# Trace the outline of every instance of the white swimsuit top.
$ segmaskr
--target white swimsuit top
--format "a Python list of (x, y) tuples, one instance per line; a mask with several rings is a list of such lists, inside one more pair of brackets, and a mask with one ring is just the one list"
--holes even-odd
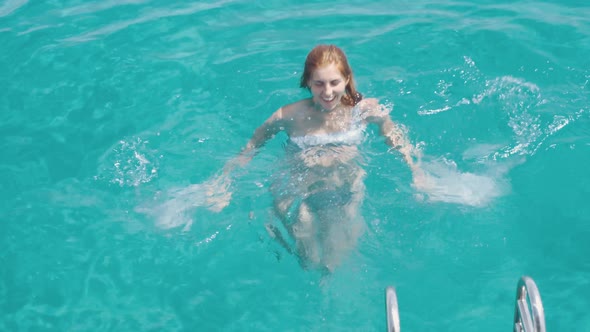
[(295, 137), (291, 137), (290, 140), (300, 148), (303, 149), (314, 146), (329, 145), (358, 145), (363, 141), (364, 135), (363, 129), (359, 126), (356, 126), (348, 131), (323, 134), (313, 134)]
[(352, 111), (353, 121), (350, 128), (345, 131), (321, 134), (311, 134), (303, 136), (290, 137), (290, 141), (296, 144), (299, 148), (303, 149), (314, 146), (331, 145), (359, 145), (365, 137), (364, 132), (365, 127), (361, 118), (358, 107), (353, 107)]

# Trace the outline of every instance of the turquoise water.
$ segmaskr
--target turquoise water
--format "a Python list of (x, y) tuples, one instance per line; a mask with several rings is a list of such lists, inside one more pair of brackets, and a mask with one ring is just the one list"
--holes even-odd
[[(386, 329), (384, 287), (396, 286), (403, 331), (511, 331), (516, 283), (522, 274), (531, 276), (540, 288), (549, 331), (590, 330), (590, 204), (590, 93), (590, 5), (585, 1), (369, 1), (306, 1), (217, 1), (180, 2), (156, 1), (0, 1), (0, 136), (2, 148), (0, 167), (0, 331), (377, 331)], [(367, 155), (367, 197), (361, 210), (368, 227), (357, 248), (328, 280), (304, 269), (267, 234), (263, 225), (271, 220), (269, 178), (283, 154), (283, 135), (270, 142), (236, 180), (232, 204), (219, 214), (195, 206), (203, 193), (193, 190), (216, 173), (246, 143), (255, 128), (278, 107), (308, 95), (297, 87), (305, 55), (316, 43), (336, 43), (348, 53), (360, 91), (395, 107), (391, 117), (407, 127), (412, 141), (420, 146), (437, 189), (426, 193), (412, 189), (410, 172), (396, 154), (391, 154), (373, 129), (363, 147)], [(167, 209), (157, 209), (182, 188), (195, 196)]]

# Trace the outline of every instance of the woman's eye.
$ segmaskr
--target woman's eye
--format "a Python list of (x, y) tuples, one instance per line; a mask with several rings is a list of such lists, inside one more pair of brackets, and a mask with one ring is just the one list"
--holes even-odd
[(332, 81), (331, 84), (332, 86), (336, 86), (341, 82), (338, 80), (334, 80), (336, 81)]

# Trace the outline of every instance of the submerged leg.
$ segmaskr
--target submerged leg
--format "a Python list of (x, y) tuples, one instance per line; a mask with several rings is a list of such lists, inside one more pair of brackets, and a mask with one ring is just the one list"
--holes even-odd
[(358, 240), (362, 235), (364, 231), (365, 224), (359, 209), (362, 203), (364, 196), (364, 184), (361, 182), (354, 182), (351, 198), (349, 202), (341, 206), (336, 206), (319, 210), (318, 214), (321, 221), (322, 230), (320, 239), (322, 248), (321, 264), (327, 271), (332, 272), (352, 250), (356, 247)]
[(290, 224), (292, 220), (291, 215), (291, 210), (294, 203), (295, 199), (294, 197), (276, 197), (273, 201), (273, 206), (275, 214), (280, 220), (284, 226), (289, 232), (289, 234), (293, 237), (291, 229)]
[(297, 219), (290, 227), (290, 232), (293, 236), (295, 240), (300, 263), (305, 268), (312, 268), (317, 266), (320, 261), (320, 250), (317, 238), (317, 232), (315, 219), (316, 219), (309, 207), (305, 202), (302, 202), (299, 207), (298, 212)]
[[(275, 198), (274, 202), (274, 211), (276, 215), (281, 221), (291, 237), (295, 242), (295, 251), (287, 247), (287, 251), (297, 255), (300, 265), (304, 268), (314, 268), (319, 264), (320, 258), (320, 249), (317, 237), (317, 217), (311, 210), (308, 204), (301, 202), (297, 203), (295, 197), (287, 197), (283, 196)], [(285, 246), (286, 242), (282, 237), (279, 230), (273, 226), (273, 228), (266, 227), (272, 230), (275, 238), (279, 241), (281, 245)]]

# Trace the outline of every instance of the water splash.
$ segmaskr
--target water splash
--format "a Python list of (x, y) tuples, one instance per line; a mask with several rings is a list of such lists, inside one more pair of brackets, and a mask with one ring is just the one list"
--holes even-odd
[[(486, 170), (479, 174), (460, 171), (454, 161), (444, 158), (424, 162), (422, 166), (425, 173), (415, 188), (420, 192), (419, 197), (431, 201), (438, 201), (475, 206), (484, 206), (494, 199), (507, 193), (509, 189), (509, 182), (505, 177), (509, 170), (529, 157), (535, 155), (549, 138), (588, 113), (583, 108), (571, 115), (554, 115), (548, 119), (546, 112), (538, 112), (539, 107), (548, 107), (549, 101), (543, 97), (541, 90), (536, 84), (511, 76), (503, 76), (486, 81), (483, 90), (469, 98), (463, 97), (453, 105), (448, 104), (438, 109), (423, 109), (417, 112), (421, 115), (433, 115), (443, 112), (456, 111), (457, 106), (468, 104), (487, 106), (489, 102), (496, 107), (487, 108), (494, 111), (493, 116), (501, 123), (505, 123), (512, 133), (511, 142), (507, 144), (493, 143), (480, 143), (465, 150), (462, 156), (464, 161), (471, 161), (480, 166), (484, 166)], [(452, 85), (439, 83), (440, 91), (437, 95), (448, 97), (448, 88)], [(469, 67), (477, 72), (474, 62)]]
[(502, 178), (501, 173), (499, 168), (489, 170), (481, 174), (459, 171), (456, 163), (443, 157), (432, 161), (422, 162), (421, 167), (425, 174), (415, 178), (414, 186), (421, 193), (416, 196), (420, 199), (425, 199), (432, 202), (442, 202), (453, 203), (477, 207), (481, 207), (489, 204), (492, 200), (505, 194), (509, 190), (508, 182)]
[[(508, 75), (486, 79), (477, 66), (474, 60), (465, 55), (462, 65), (447, 69), (442, 72), (446, 76), (437, 83), (435, 94), (442, 99), (442, 103), (433, 100), (426, 105), (420, 107), (417, 113), (422, 116), (433, 116), (445, 112), (458, 112), (460, 107), (467, 105), (477, 105), (486, 111), (493, 110), (493, 117), (502, 122), (513, 132), (513, 138), (511, 143), (502, 145), (499, 149), (489, 154), (484, 158), (491, 160), (507, 159), (512, 156), (533, 156), (546, 140), (569, 124), (578, 119), (584, 111), (578, 112), (574, 115), (554, 115), (552, 119), (547, 119), (546, 112), (538, 112), (539, 107), (547, 108), (550, 101), (544, 97), (539, 86), (524, 79)], [(464, 94), (468, 91), (473, 91), (474, 87), (477, 92)]]
[(147, 146), (149, 141), (145, 141), (140, 138), (134, 138), (129, 140), (121, 140), (110, 152), (102, 156), (100, 162), (107, 165), (101, 171), (99, 175), (95, 176), (95, 180), (105, 179), (109, 182), (124, 187), (136, 187), (143, 183), (149, 182), (157, 176), (158, 165), (157, 162), (158, 158), (153, 156), (154, 151), (149, 150)]
[(203, 184), (195, 184), (182, 188), (174, 188), (170, 189), (163, 195), (157, 195), (153, 200), (142, 206), (137, 207), (135, 211), (148, 215), (154, 219), (157, 227), (164, 229), (170, 229), (182, 226), (185, 231), (190, 229), (194, 221), (191, 215), (192, 211), (199, 207), (205, 206), (207, 202), (206, 190)]
[(156, 226), (163, 229), (169, 229), (184, 226), (183, 230), (186, 231), (190, 229), (194, 221), (192, 217), (198, 209), (206, 209), (213, 212), (218, 212), (225, 208), (229, 203), (232, 195), (231, 188), (232, 182), (231, 178), (224, 173), (220, 172), (213, 178), (203, 183), (190, 185), (185, 187), (175, 188), (171, 188), (163, 193), (159, 193), (151, 201), (144, 205), (137, 207), (135, 211), (149, 215), (155, 219)]
[(527, 156), (534, 156), (546, 140), (580, 118), (585, 114), (585, 110), (580, 110), (571, 115), (562, 115), (556, 114), (550, 119), (543, 119), (542, 113), (535, 111), (538, 107), (550, 103), (542, 95), (538, 86), (520, 79), (509, 76), (505, 76), (486, 82), (487, 90), (474, 98), (474, 102), (481, 102), (484, 98), (496, 96), (502, 102), (502, 109), (508, 117), (507, 125), (511, 128), (514, 135), (513, 143), (505, 146), (495, 152), (488, 155), (486, 159), (493, 160), (506, 159), (514, 155)]

